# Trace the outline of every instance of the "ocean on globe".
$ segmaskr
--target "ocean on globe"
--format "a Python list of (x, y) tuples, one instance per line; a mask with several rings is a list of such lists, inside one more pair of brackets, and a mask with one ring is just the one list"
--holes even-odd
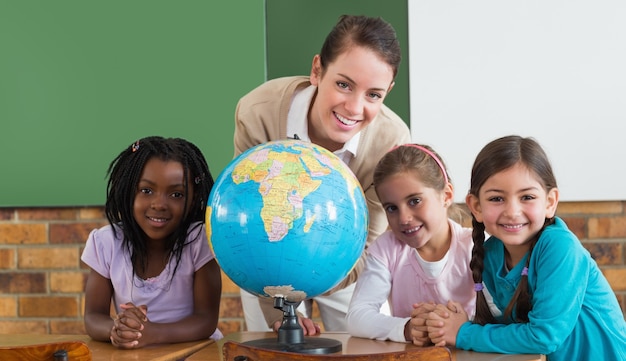
[(226, 275), (242, 289), (261, 297), (283, 296), (288, 301), (296, 302), (317, 296), (331, 289), (349, 274), (365, 247), (369, 218), (365, 198), (359, 182), (349, 168), (334, 154), (322, 147), (300, 140), (282, 140), (261, 144), (249, 149), (230, 162), (217, 178), (208, 201), (206, 215), (207, 236), (218, 263)]

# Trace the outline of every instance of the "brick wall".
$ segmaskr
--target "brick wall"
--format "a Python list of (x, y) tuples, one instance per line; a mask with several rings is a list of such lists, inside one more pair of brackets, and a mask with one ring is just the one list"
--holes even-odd
[[(0, 208), (0, 333), (36, 333), (73, 334), (85, 332), (82, 319), (84, 300), (82, 291), (88, 270), (79, 260), (88, 232), (107, 223), (101, 207), (80, 207), (76, 208)], [(597, 261), (615, 292), (624, 313), (626, 309), (626, 202), (614, 201), (610, 202), (568, 202), (560, 203), (557, 214), (564, 219)], [(238, 288), (224, 275), (219, 327), (225, 334), (243, 330), (244, 325)]]

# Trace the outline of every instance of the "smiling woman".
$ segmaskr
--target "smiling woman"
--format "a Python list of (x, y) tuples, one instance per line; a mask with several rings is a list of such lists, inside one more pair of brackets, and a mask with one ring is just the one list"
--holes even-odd
[[(257, 144), (294, 137), (320, 145), (333, 152), (354, 172), (366, 196), (369, 214), (368, 244), (386, 229), (387, 223), (383, 210), (372, 186), (372, 177), (375, 165), (379, 158), (395, 145), (410, 142), (410, 133), (408, 127), (397, 114), (382, 103), (394, 86), (394, 81), (401, 58), (400, 48), (394, 28), (380, 17), (342, 15), (328, 35), (319, 54), (314, 55), (309, 76), (296, 76), (279, 78), (268, 81), (241, 98), (237, 106), (235, 117), (234, 147), (236, 156)], [(327, 295), (314, 298), (320, 310), (326, 331), (346, 331), (345, 317), (356, 279), (365, 262), (362, 256), (352, 272)], [(258, 311), (257, 298), (242, 290), (242, 299), (248, 331), (262, 331), (277, 325), (282, 318), (282, 312), (273, 308), (272, 300), (268, 298), (261, 299), (262, 314)], [(306, 314), (303, 320), (305, 335), (320, 332), (310, 319), (310, 314)]]

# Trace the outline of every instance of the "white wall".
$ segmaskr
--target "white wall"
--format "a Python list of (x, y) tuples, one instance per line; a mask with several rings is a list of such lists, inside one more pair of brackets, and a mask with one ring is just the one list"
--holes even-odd
[(472, 163), (479, 150), (488, 142), (502, 135), (515, 134), (534, 137), (541, 143), (551, 159), (558, 181), (562, 200), (576, 201), (597, 200), (626, 200), (626, 67), (626, 0), (585, 0), (563, 1), (459, 0), (441, 1), (409, 0), (409, 56), (411, 129), (414, 142), (430, 144), (441, 154), (447, 164), (456, 188), (456, 201), (463, 201), (468, 188)]

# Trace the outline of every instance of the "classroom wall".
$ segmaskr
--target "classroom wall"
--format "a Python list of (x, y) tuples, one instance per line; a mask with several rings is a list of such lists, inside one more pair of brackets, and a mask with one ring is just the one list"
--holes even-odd
[[(25, 333), (77, 334), (85, 332), (83, 324), (83, 287), (88, 270), (80, 263), (79, 258), (90, 230), (106, 223), (102, 207), (64, 207), (60, 208), (0, 208), (0, 334)], [(620, 302), (622, 310), (626, 314), (626, 201), (610, 201), (606, 202), (566, 202), (559, 205), (557, 214), (563, 217), (598, 263)], [(244, 330), (244, 323), (238, 287), (224, 276), (219, 328), (226, 334)]]

